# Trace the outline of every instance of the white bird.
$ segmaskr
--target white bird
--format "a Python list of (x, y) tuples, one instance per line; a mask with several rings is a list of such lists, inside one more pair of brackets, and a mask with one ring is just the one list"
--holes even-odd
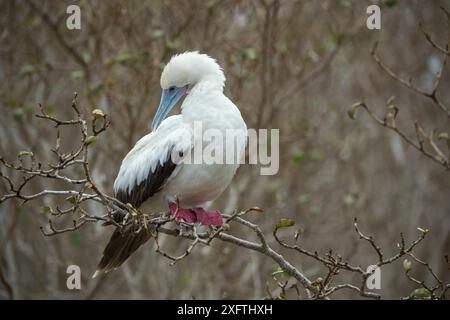
[[(141, 138), (123, 160), (114, 185), (114, 196), (123, 203), (129, 203), (142, 212), (160, 212), (170, 210), (176, 217), (176, 221), (194, 222), (206, 225), (222, 226), (222, 219), (219, 211), (209, 212), (202, 208), (205, 204), (217, 198), (229, 185), (239, 165), (239, 161), (231, 163), (190, 163), (174, 161), (174, 155), (181, 157), (192, 155), (197, 146), (204, 151), (207, 145), (213, 144), (216, 152), (224, 152), (223, 159), (227, 158), (225, 153), (234, 152), (239, 160), (246, 151), (247, 128), (239, 110), (223, 93), (225, 81), (224, 73), (216, 61), (207, 55), (196, 52), (186, 52), (172, 57), (163, 70), (160, 81), (162, 89), (161, 101), (152, 123), (152, 132)], [(117, 268), (138, 248), (151, 237), (146, 231), (136, 233), (132, 231), (127, 232), (118, 228), (113, 234), (104, 252), (93, 278), (102, 272), (108, 272)], [(218, 141), (204, 134), (212, 129), (226, 137), (227, 130), (235, 130), (235, 140), (232, 146), (223, 141)], [(167, 117), (170, 112), (184, 96), (180, 114)], [(201, 124), (200, 139), (194, 132), (196, 125)]]

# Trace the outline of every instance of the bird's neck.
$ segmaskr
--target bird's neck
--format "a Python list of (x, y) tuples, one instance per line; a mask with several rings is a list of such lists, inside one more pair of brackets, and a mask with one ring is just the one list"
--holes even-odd
[(207, 77), (203, 79), (195, 84), (190, 90), (190, 94), (196, 94), (196, 95), (212, 93), (215, 94), (219, 93), (223, 94), (223, 84), (220, 82), (215, 80), (214, 77), (211, 78)]
[(198, 83), (190, 90), (181, 107), (183, 115), (186, 121), (190, 122), (199, 121), (204, 121), (212, 124), (218, 117), (217, 115), (226, 114), (227, 104), (223, 101), (228, 99), (223, 94), (222, 87), (213, 82), (207, 81), (203, 81)]

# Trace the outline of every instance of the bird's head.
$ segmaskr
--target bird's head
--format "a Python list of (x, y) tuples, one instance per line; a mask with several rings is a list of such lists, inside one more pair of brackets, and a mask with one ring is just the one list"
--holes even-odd
[(162, 72), (160, 82), (162, 90), (161, 101), (152, 123), (152, 129), (155, 130), (167, 116), (176, 104), (183, 96), (187, 95), (190, 90), (197, 84), (203, 81), (209, 81), (222, 90), (225, 82), (225, 77), (222, 70), (215, 60), (207, 55), (196, 52), (187, 52), (173, 56)]

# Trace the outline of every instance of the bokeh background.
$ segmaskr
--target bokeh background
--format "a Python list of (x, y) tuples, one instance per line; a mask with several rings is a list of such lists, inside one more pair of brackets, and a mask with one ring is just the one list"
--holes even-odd
[[(400, 232), (410, 241), (418, 236), (417, 226), (430, 229), (429, 236), (418, 249), (418, 256), (427, 261), (445, 281), (450, 279), (443, 257), (450, 252), (450, 186), (449, 173), (401, 141), (398, 136), (377, 125), (362, 111), (353, 122), (345, 113), (351, 104), (361, 99), (382, 116), (385, 100), (394, 95), (400, 112), (396, 122), (408, 135), (414, 136), (414, 121), (418, 120), (428, 129), (449, 130), (448, 119), (428, 100), (404, 88), (381, 71), (369, 54), (374, 41), (379, 40), (378, 51), (384, 62), (405, 78), (412, 77), (418, 86), (429, 89), (444, 57), (426, 41), (418, 26), (420, 21), (437, 42), (446, 45), (448, 27), (440, 6), (450, 7), (449, 1), (259, 1), (219, 0), (167, 1), (75, 1), (81, 8), (81, 30), (67, 30), (66, 9), (73, 1), (3, 0), (0, 4), (0, 154), (11, 162), (20, 150), (32, 150), (43, 163), (52, 158), (50, 150), (56, 140), (54, 130), (33, 115), (40, 102), (51, 112), (63, 118), (71, 116), (70, 104), (74, 91), (78, 92), (80, 107), (87, 113), (96, 108), (105, 110), (113, 124), (96, 144), (90, 160), (94, 180), (109, 195), (122, 158), (140, 137), (146, 133), (160, 98), (159, 76), (164, 65), (173, 54), (194, 49), (207, 53), (219, 61), (227, 77), (225, 92), (240, 108), (249, 128), (280, 128), (280, 172), (274, 176), (259, 176), (259, 166), (243, 165), (229, 188), (213, 205), (225, 212), (257, 205), (266, 211), (249, 217), (268, 235), (269, 242), (312, 279), (323, 276), (325, 270), (313, 260), (278, 248), (270, 235), (278, 218), (291, 218), (306, 231), (300, 241), (305, 248), (323, 253), (332, 248), (354, 264), (369, 265), (378, 258), (367, 244), (359, 241), (353, 229), (353, 217), (358, 217), (361, 230), (374, 236), (386, 254), (395, 254)], [(214, 298), (264, 298), (267, 290), (276, 290), (271, 275), (278, 267), (265, 256), (217, 241), (210, 247), (199, 247), (188, 257), (174, 266), (155, 252), (151, 241), (143, 247), (119, 270), (95, 280), (90, 279), (112, 229), (90, 224), (78, 231), (49, 238), (43, 236), (39, 229), (49, 218), (39, 212), (40, 203), (20, 204), (10, 200), (0, 205), (0, 298), (45, 299), (131, 298), (135, 299)], [(396, 299), (408, 295), (416, 286), (407, 280), (400, 262), (382, 268), (382, 298)], [(365, 25), (367, 5), (378, 2), (382, 9), (382, 30), (368, 30)], [(82, 273), (82, 289), (71, 291), (66, 288), (66, 267), (71, 264), (80, 265)], [(446, 66), (439, 93), (443, 102), (450, 103), (450, 69)], [(164, 248), (173, 253), (181, 253), (188, 243), (180, 239), (164, 238)], [(68, 150), (79, 143), (77, 134), (63, 131), (64, 148)], [(48, 180), (34, 182), (32, 191), (65, 186)], [(425, 270), (413, 265), (414, 275), (427, 281), (432, 280)], [(335, 298), (358, 298), (354, 293), (343, 290)], [(253, 237), (233, 225), (231, 233), (244, 237)], [(47, 205), (56, 205), (62, 200), (50, 197), (45, 200)], [(342, 274), (340, 281), (356, 280)], [(0, 190), (2, 194), (8, 190), (2, 183)]]

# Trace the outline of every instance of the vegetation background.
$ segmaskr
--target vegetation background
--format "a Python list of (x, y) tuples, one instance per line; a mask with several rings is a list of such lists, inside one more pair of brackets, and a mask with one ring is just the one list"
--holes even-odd
[[(100, 107), (110, 117), (111, 127), (96, 143), (90, 161), (93, 177), (101, 189), (110, 194), (122, 158), (140, 137), (146, 134), (160, 98), (159, 77), (164, 64), (175, 53), (196, 49), (215, 57), (224, 69), (227, 79), (225, 92), (240, 108), (249, 128), (280, 128), (280, 172), (274, 176), (259, 176), (259, 166), (242, 165), (230, 188), (213, 204), (224, 212), (256, 206), (263, 208), (265, 212), (251, 217), (269, 236), (278, 218), (291, 218), (305, 230), (300, 240), (303, 247), (323, 253), (331, 248), (353, 263), (367, 265), (376, 260), (376, 254), (353, 231), (353, 218), (357, 217), (361, 227), (375, 238), (388, 255), (395, 252), (401, 231), (409, 241), (417, 237), (417, 227), (430, 229), (428, 237), (418, 248), (417, 254), (448, 282), (450, 277), (443, 255), (450, 253), (450, 181), (448, 172), (403, 142), (398, 135), (380, 126), (361, 110), (353, 121), (345, 113), (355, 101), (364, 100), (371, 109), (382, 116), (386, 100), (393, 96), (399, 109), (397, 125), (414, 137), (414, 121), (418, 119), (424, 127), (442, 132), (449, 129), (449, 119), (434, 106), (431, 100), (414, 93), (386, 75), (369, 54), (373, 43), (379, 41), (378, 54), (388, 66), (406, 79), (411, 77), (419, 87), (430, 89), (444, 57), (427, 42), (419, 26), (420, 21), (437, 43), (447, 44), (448, 24), (440, 6), (449, 6), (448, 1), (279, 1), (275, 0), (109, 1), (75, 1), (81, 8), (81, 30), (67, 30), (66, 9), (73, 1), (4, 0), (0, 3), (0, 155), (13, 162), (18, 151), (31, 149), (39, 159), (50, 159), (55, 139), (54, 131), (34, 116), (37, 104), (42, 103), (50, 112), (63, 118), (71, 115), (70, 104), (74, 91), (78, 92), (79, 104), (86, 113)], [(102, 299), (106, 298), (161, 299), (262, 298), (275, 287), (271, 275), (278, 267), (267, 257), (219, 242), (209, 247), (200, 247), (174, 266), (154, 251), (152, 241), (145, 245), (119, 270), (95, 280), (90, 279), (112, 229), (90, 224), (76, 232), (45, 238), (39, 228), (47, 223), (48, 217), (38, 211), (41, 205), (56, 205), (62, 200), (50, 197), (42, 203), (21, 204), (12, 200), (0, 205), (0, 298), (42, 299), (47, 298)], [(385, 298), (405, 297), (418, 286), (405, 278), (401, 260), (382, 268), (381, 295)], [(311, 279), (321, 276), (323, 269), (316, 261), (279, 249)], [(66, 288), (66, 267), (71, 264), (80, 265), (82, 272), (82, 289), (71, 291)], [(382, 30), (368, 30), (366, 8), (373, 3), (380, 4), (382, 11)], [(440, 86), (440, 100), (450, 103), (450, 70), (445, 66)], [(186, 246), (182, 239), (164, 238), (164, 246), (173, 252), (182, 252)], [(60, 181), (42, 180), (34, 182), (32, 190), (63, 187)], [(68, 150), (80, 141), (69, 129), (62, 132)], [(428, 282), (432, 278), (425, 269), (413, 264), (414, 275)], [(341, 290), (336, 298), (359, 298), (353, 291)], [(0, 195), (6, 192), (6, 185), (0, 184)]]

